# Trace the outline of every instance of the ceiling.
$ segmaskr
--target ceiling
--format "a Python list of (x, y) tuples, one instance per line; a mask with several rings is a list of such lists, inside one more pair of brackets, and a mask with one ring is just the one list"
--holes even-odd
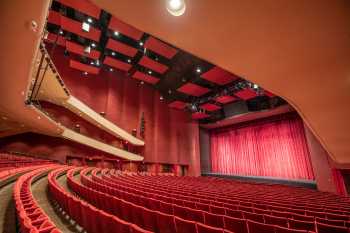
[(165, 7), (165, 1), (157, 0), (142, 1), (132, 0), (93, 0), (97, 5), (133, 26), (206, 60), (259, 85), (286, 99), (299, 113), (335, 161), (339, 163), (350, 163), (350, 124), (349, 119), (350, 110), (350, 2), (342, 0), (294, 1), (286, 1), (264, 0), (259, 1), (247, 0), (223, 0), (219, 1), (205, 0), (188, 0), (185, 14), (179, 17), (170, 16)]
[[(88, 1), (84, 0), (56, 0), (52, 2), (48, 19), (46, 41), (66, 48), (66, 56), (70, 61), (70, 67), (81, 71), (85, 74), (99, 75), (100, 69), (106, 69), (113, 73), (115, 69), (123, 71), (129, 76), (137, 80), (142, 84), (151, 85), (162, 93), (162, 98), (169, 102), (170, 107), (191, 112), (193, 119), (198, 119), (203, 123), (217, 121), (225, 117), (222, 107), (229, 102), (242, 100), (249, 102), (252, 98), (256, 102), (280, 98), (241, 78), (236, 75), (180, 49), (169, 44), (122, 21)], [(84, 25), (89, 27), (88, 31), (81, 30)]]

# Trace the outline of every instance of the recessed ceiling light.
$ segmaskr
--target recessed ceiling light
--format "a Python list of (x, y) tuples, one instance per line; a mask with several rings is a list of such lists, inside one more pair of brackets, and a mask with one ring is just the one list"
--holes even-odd
[(119, 35), (119, 32), (118, 31), (114, 31), (114, 35), (117, 36)]
[(94, 65), (94, 62), (92, 61), (89, 63), (92, 65)]
[(90, 23), (92, 23), (94, 21), (90, 18), (89, 18), (86, 20)]
[(150, 70), (149, 69), (148, 74), (152, 74), (152, 71)]
[(91, 43), (91, 46), (95, 48), (96, 46), (96, 44), (95, 43)]
[(115, 56), (115, 52), (114, 51), (110, 54), (113, 56)]
[(196, 70), (197, 73), (200, 73), (201, 71), (202, 70), (198, 67)]
[(113, 72), (113, 68), (109, 68), (109, 71)]
[(88, 75), (88, 72), (86, 71), (82, 73), (85, 75)]
[(139, 43), (140, 46), (143, 46), (143, 42), (141, 40)]
[(59, 30), (59, 34), (62, 35), (63, 35), (63, 31), (61, 30)]
[(259, 86), (257, 84), (253, 84), (253, 88), (256, 89), (258, 89)]
[(144, 81), (139, 82), (141, 83), (142, 86), (144, 83)]
[(186, 5), (184, 0), (167, 0), (166, 7), (169, 13), (175, 16), (180, 16), (184, 13), (186, 9)]
[(90, 26), (87, 22), (83, 22), (82, 25), (82, 30), (86, 32), (89, 32), (90, 28)]
[(160, 100), (163, 100), (164, 99), (163, 96), (160, 96)]
[(131, 63), (131, 59), (126, 60), (129, 62), (127, 63)]

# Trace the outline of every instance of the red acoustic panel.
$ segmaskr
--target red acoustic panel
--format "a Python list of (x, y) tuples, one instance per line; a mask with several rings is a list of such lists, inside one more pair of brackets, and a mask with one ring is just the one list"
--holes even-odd
[(56, 25), (61, 25), (61, 17), (60, 13), (56, 12), (57, 11), (50, 10), (49, 13), (48, 18), (48, 22)]
[(171, 102), (168, 106), (169, 106), (169, 107), (181, 110), (185, 108), (186, 107), (186, 103), (181, 101), (177, 101), (179, 100)]
[(100, 56), (100, 52), (96, 50), (92, 49), (91, 48), (91, 52), (89, 53), (84, 52), (84, 46), (82, 46), (76, 43), (70, 41), (66, 41), (66, 49), (70, 52), (78, 54), (84, 56), (88, 57), (95, 60), (99, 58)]
[(94, 18), (98, 19), (100, 14), (101, 9), (89, 1), (87, 0), (59, 0), (60, 3), (66, 6), (70, 7), (87, 15), (94, 17)]
[(217, 105), (209, 103), (205, 103), (205, 104), (200, 105), (200, 108), (204, 109), (208, 111), (215, 111), (221, 109), (221, 107)]
[(108, 56), (104, 59), (104, 62), (103, 63), (113, 67), (124, 71), (128, 71), (132, 66), (128, 63), (126, 63), (121, 61)]
[(210, 89), (191, 83), (186, 83), (186, 84), (177, 89), (177, 91), (187, 94), (187, 95), (196, 96), (198, 97), (203, 95), (209, 92), (210, 90)]
[(145, 43), (144, 47), (151, 50), (156, 53), (161, 55), (169, 59), (171, 59), (177, 52), (178, 51), (174, 48), (153, 37), (150, 36)]
[(96, 67), (88, 65), (82, 63), (71, 59), (70, 62), (70, 67), (81, 71), (85, 71), (89, 73), (90, 74), (98, 74), (100, 69)]
[(249, 88), (248, 88), (241, 90), (234, 94), (237, 96), (242, 99), (246, 100), (256, 97), (256, 92)]
[(110, 49), (118, 52), (128, 56), (130, 57), (134, 57), (136, 55), (137, 51), (138, 50), (134, 48), (118, 41), (111, 39), (109, 39), (107, 43), (106, 47)]
[(68, 18), (63, 16), (61, 16), (61, 25), (62, 29), (73, 33), (78, 35), (98, 42), (101, 34), (100, 30), (97, 29), (91, 26), (89, 32), (86, 32), (82, 30), (82, 23), (79, 22)]
[(136, 71), (132, 77), (141, 81), (147, 82), (148, 83), (155, 84), (159, 82), (159, 79), (153, 76), (137, 71)]
[(109, 24), (109, 28), (113, 30), (113, 31), (117, 31), (123, 34), (136, 40), (140, 40), (143, 34), (143, 32), (137, 29), (130, 25), (123, 22), (116, 18), (117, 17), (112, 16)]
[(236, 98), (232, 96), (226, 95), (224, 96), (220, 96), (215, 99), (215, 101), (216, 101), (223, 104), (229, 103), (235, 100), (236, 100)]
[(206, 72), (201, 75), (202, 78), (219, 85), (224, 85), (229, 83), (237, 79), (238, 79), (238, 77), (218, 67), (215, 67)]
[(139, 62), (139, 64), (150, 69), (155, 71), (161, 74), (165, 73), (168, 69), (168, 66), (164, 65), (153, 60), (146, 56), (143, 56)]
[(57, 42), (56, 43), (61, 46), (65, 47), (66, 43), (66, 39), (64, 37), (60, 36), (58, 36), (58, 40), (57, 37), (57, 35), (52, 33), (48, 33), (46, 40), (47, 41), (51, 43), (55, 43), (56, 39), (57, 39)]
[(199, 112), (194, 113), (192, 115), (192, 119), (196, 120), (199, 119), (203, 119), (209, 117), (209, 115), (205, 113)]

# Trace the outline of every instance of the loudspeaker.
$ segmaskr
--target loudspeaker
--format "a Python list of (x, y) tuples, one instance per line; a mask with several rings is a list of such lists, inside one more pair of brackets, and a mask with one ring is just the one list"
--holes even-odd
[(225, 118), (240, 114), (247, 113), (248, 111), (248, 107), (245, 101), (237, 101), (232, 103), (231, 103), (224, 106), (223, 108), (225, 116)]
[(248, 110), (251, 111), (259, 111), (263, 110), (268, 109), (270, 108), (270, 104), (269, 97), (265, 96), (258, 96), (254, 98), (247, 101)]

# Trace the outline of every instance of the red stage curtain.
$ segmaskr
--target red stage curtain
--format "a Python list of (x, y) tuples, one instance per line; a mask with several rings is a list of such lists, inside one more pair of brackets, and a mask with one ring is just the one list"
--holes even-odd
[(313, 180), (314, 176), (312, 168), (305, 136), (304, 131), (303, 123), (299, 116), (295, 114), (286, 114), (276, 117), (247, 123), (213, 131), (210, 133), (211, 145), (211, 150), (212, 172), (216, 173), (249, 176), (265, 176), (292, 179), (300, 179)]
[(332, 173), (334, 182), (336, 187), (337, 194), (345, 196), (347, 196), (347, 193), (343, 177), (340, 170), (336, 169), (332, 169)]

